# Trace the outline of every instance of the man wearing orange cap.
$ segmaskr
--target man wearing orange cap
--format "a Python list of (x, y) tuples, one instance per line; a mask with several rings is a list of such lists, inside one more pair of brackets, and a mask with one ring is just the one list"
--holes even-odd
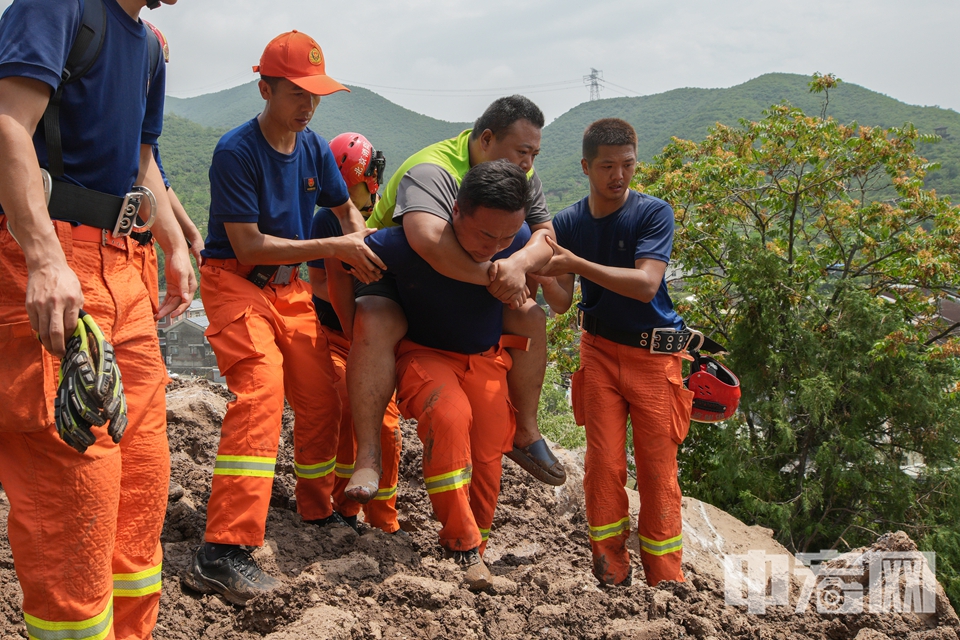
[[(211, 324), (206, 332), (230, 391), (236, 395), (224, 417), (207, 514), (205, 541), (184, 578), (186, 585), (202, 592), (217, 591), (237, 605), (275, 586), (277, 581), (262, 571), (245, 546), (262, 546), (273, 479), (285, 395), (296, 415), (294, 433), (297, 510), (305, 520), (319, 525), (344, 523), (331, 509), (340, 409), (328, 347), (314, 311), (309, 285), (298, 278), (300, 262), (324, 258), (347, 262), (361, 281), (377, 279), (382, 263), (364, 243), (363, 219), (351, 201), (326, 141), (307, 128), (322, 95), (347, 89), (327, 75), (321, 49), (311, 37), (295, 31), (280, 35), (268, 44), (255, 71), (261, 74), (259, 90), (266, 103), (262, 114), (222, 136), (215, 150), (210, 171), (211, 199), (208, 233), (203, 254), (201, 295)], [(309, 240), (310, 223), (317, 205), (330, 208), (349, 236)]]

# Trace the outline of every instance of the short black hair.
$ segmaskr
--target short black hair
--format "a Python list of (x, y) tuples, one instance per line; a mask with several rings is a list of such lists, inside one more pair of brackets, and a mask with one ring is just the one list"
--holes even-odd
[(470, 169), (463, 178), (458, 192), (457, 201), (461, 214), (470, 217), (479, 206), (512, 213), (522, 209), (527, 214), (532, 204), (531, 189), (525, 172), (518, 166), (506, 160), (497, 160), (478, 164)]
[(478, 138), (487, 128), (495, 135), (498, 140), (502, 138), (508, 128), (516, 121), (526, 119), (539, 129), (544, 127), (544, 117), (542, 111), (529, 99), (520, 94), (496, 99), (475, 122), (471, 135), (472, 140)]
[(265, 81), (270, 87), (272, 91), (276, 91), (279, 83), (282, 78), (280, 77), (266, 76), (261, 74), (261, 80)]
[(636, 153), (637, 145), (637, 136), (633, 127), (627, 121), (617, 118), (604, 118), (596, 121), (589, 125), (584, 133), (582, 145), (582, 157), (589, 163), (598, 156), (600, 146), (623, 146), (630, 145)]

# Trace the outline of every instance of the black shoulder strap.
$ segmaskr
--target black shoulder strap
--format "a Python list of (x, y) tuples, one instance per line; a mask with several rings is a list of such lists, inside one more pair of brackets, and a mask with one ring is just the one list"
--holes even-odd
[(69, 54), (61, 78), (61, 83), (50, 100), (43, 116), (43, 124), (48, 155), (49, 171), (53, 177), (62, 177), (64, 172), (59, 113), (59, 109), (62, 96), (63, 85), (78, 80), (91, 68), (99, 55), (103, 42), (106, 24), (106, 14), (102, 0), (85, 0), (80, 27)]
[(152, 82), (156, 74), (162, 54), (162, 46), (160, 42), (159, 37), (151, 28), (145, 26), (147, 33), (148, 54), (149, 64), (149, 71), (148, 82)]

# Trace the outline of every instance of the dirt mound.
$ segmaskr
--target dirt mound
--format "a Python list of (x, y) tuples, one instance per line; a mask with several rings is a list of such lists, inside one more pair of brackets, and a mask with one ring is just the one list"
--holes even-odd
[[(665, 638), (759, 638), (956, 639), (960, 622), (939, 589), (934, 613), (819, 613), (814, 605), (797, 614), (794, 607), (806, 583), (819, 580), (803, 567), (794, 570), (792, 557), (763, 528), (746, 526), (724, 512), (693, 499), (683, 501), (686, 583), (665, 583), (654, 589), (644, 585), (637, 552), (634, 585), (626, 588), (600, 589), (592, 576), (582, 491), (582, 470), (575, 454), (564, 454), (569, 480), (564, 488), (541, 485), (507, 459), (504, 463), (503, 490), (485, 559), (496, 579), (490, 591), (474, 594), (460, 587), (460, 570), (440, 555), (435, 523), (421, 477), (419, 444), (413, 423), (403, 423), (404, 442), (398, 503), (402, 525), (408, 536), (392, 536), (370, 529), (359, 537), (344, 529), (323, 530), (304, 524), (295, 512), (291, 413), (286, 411), (266, 535), (268, 544), (254, 553), (265, 569), (284, 580), (281, 588), (238, 609), (216, 596), (203, 596), (181, 588), (179, 577), (202, 538), (220, 422), (230, 395), (220, 387), (202, 382), (176, 382), (168, 389), (168, 414), (173, 484), (164, 531), (164, 586), (156, 640), (343, 638), (421, 638), (463, 640), (474, 638), (519, 638), (623, 640)], [(788, 557), (790, 606), (768, 606), (762, 614), (748, 613), (748, 605), (725, 605), (724, 574), (735, 574), (749, 552)], [(19, 610), (20, 598), (8, 545), (0, 543), (0, 637), (26, 637)], [(898, 534), (882, 538), (877, 545), (830, 561), (847, 567), (882, 551), (916, 550), (907, 537)], [(745, 580), (741, 596), (755, 589), (775, 591), (769, 569), (758, 585)], [(5, 539), (8, 504), (0, 491), (0, 539)]]

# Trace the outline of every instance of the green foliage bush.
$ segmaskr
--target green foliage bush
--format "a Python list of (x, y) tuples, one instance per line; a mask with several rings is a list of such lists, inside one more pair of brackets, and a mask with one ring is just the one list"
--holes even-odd
[[(713, 334), (731, 350), (727, 362), (741, 378), (743, 395), (739, 416), (722, 425), (695, 425), (680, 454), (683, 491), (725, 509), (745, 521), (770, 526), (793, 552), (867, 545), (883, 532), (904, 529), (926, 550), (937, 551), (939, 573), (955, 603), (959, 601), (960, 546), (955, 527), (960, 502), (956, 464), (960, 434), (960, 341), (938, 314), (941, 303), (953, 295), (960, 269), (960, 210), (923, 187), (932, 165), (916, 153), (917, 145), (935, 142), (909, 125), (886, 129), (812, 116), (787, 104), (778, 104), (756, 121), (742, 121), (739, 127), (716, 125), (702, 143), (674, 139), (653, 162), (638, 168), (638, 187), (673, 204), (677, 218), (674, 254), (684, 272), (685, 300), (677, 308), (689, 323)], [(814, 88), (829, 88), (824, 77), (815, 80)]]

